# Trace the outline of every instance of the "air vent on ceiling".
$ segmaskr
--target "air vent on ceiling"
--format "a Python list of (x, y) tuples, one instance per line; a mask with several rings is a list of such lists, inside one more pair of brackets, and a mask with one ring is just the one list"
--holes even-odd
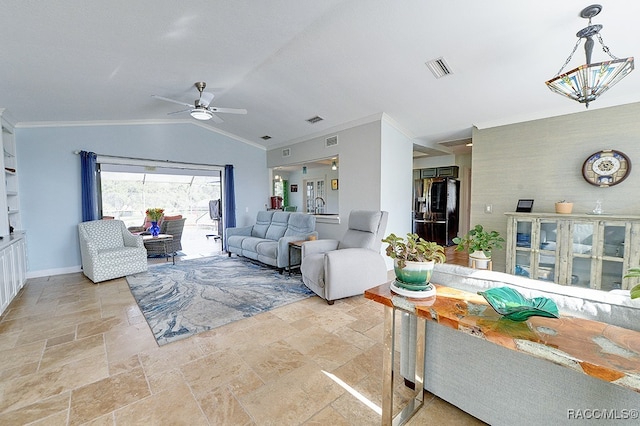
[(335, 136), (329, 137), (325, 139), (325, 145), (326, 147), (330, 147), (338, 145), (338, 138), (336, 134)]
[(437, 79), (449, 75), (453, 73), (443, 57), (442, 57), (426, 62), (427, 66)]
[(266, 140), (264, 141), (271, 139), (272, 137), (268, 135), (263, 135), (265, 136), (261, 136), (261, 139)]
[(282, 156), (285, 157), (289, 157), (291, 154), (290, 148), (284, 148), (282, 151)]
[(307, 121), (312, 124), (316, 123), (320, 121), (325, 120), (321, 117), (319, 116), (315, 116), (311, 118), (306, 120)]

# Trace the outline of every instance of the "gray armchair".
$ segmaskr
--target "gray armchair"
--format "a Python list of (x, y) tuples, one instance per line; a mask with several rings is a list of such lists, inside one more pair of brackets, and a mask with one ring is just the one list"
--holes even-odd
[(142, 237), (130, 233), (123, 222), (119, 220), (95, 220), (78, 224), (83, 273), (95, 283), (129, 275), (147, 270), (147, 253), (143, 244)]
[(303, 242), (301, 253), (302, 257), (301, 270), (303, 281), (307, 287), (326, 300), (331, 305), (335, 300), (356, 295), (363, 294), (366, 289), (379, 285), (387, 281), (387, 269), (385, 261), (380, 251), (389, 213), (385, 211), (365, 211), (361, 210), (350, 212), (348, 229), (340, 241), (329, 239)]

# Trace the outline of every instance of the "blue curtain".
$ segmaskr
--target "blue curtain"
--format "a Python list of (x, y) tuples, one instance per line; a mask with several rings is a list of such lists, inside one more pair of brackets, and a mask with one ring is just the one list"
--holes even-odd
[(81, 165), (81, 177), (82, 199), (82, 218), (83, 222), (98, 219), (97, 187), (96, 178), (96, 166), (97, 154), (93, 152), (80, 151)]
[[(223, 206), (224, 210), (223, 217), (225, 228), (236, 227), (236, 219), (235, 212), (236, 208), (235, 201), (234, 178), (233, 165), (225, 165), (224, 178), (224, 195)], [(223, 244), (223, 250), (227, 250), (226, 243), (226, 232), (224, 232), (222, 240)]]

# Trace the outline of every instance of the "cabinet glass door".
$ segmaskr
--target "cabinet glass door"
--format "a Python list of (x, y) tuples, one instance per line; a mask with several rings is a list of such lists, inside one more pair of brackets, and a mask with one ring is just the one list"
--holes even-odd
[(569, 254), (570, 252), (572, 260), (570, 275), (567, 284), (583, 287), (591, 287), (592, 280), (593, 262), (597, 255), (594, 251), (594, 238), (598, 237), (594, 234), (595, 228), (594, 222), (581, 222), (577, 221), (571, 225)]
[(606, 291), (622, 288), (622, 278), (624, 274), (624, 263), (625, 249), (626, 227), (626, 223), (609, 222), (605, 222), (603, 226), (602, 243), (602, 252), (601, 257), (602, 261), (599, 280), (599, 288)]
[(558, 244), (558, 223), (554, 220), (541, 220), (540, 224), (539, 241), (537, 241), (539, 248), (537, 263), (536, 275), (535, 278), (537, 279), (549, 281), (555, 281), (557, 273), (556, 268), (556, 264)]
[(532, 238), (534, 226), (534, 222), (530, 220), (518, 220), (516, 223), (515, 259), (513, 274), (528, 277), (532, 277), (532, 257), (533, 253), (532, 246)]

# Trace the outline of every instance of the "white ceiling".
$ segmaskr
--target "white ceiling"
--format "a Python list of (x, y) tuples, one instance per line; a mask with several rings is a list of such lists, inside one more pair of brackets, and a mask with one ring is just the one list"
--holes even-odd
[[(584, 110), (584, 106), (549, 91), (543, 82), (554, 76), (573, 48), (577, 31), (588, 23), (577, 15), (589, 2), (548, 0), (528, 1), (498, 0), (471, 1), (295, 0), (264, 1), (254, 0), (179, 2), (174, 0), (44, 1), (7, 0), (0, 3), (0, 106), (8, 109), (19, 126), (53, 123), (144, 120), (194, 120), (187, 114), (167, 116), (182, 107), (150, 97), (154, 94), (191, 103), (197, 96), (193, 82), (204, 80), (215, 95), (213, 106), (248, 109), (248, 115), (221, 114), (224, 124), (205, 124), (269, 148), (301, 140), (343, 126), (385, 113), (428, 151), (444, 142), (469, 138), (474, 125), (480, 128)], [(605, 25), (601, 33), (612, 53), (618, 57), (637, 56), (640, 45), (640, 2), (634, 0), (602, 1), (603, 11), (593, 22)], [(592, 104), (590, 109), (640, 101), (640, 71), (636, 71)], [(424, 63), (443, 56), (454, 74), (437, 80)], [(584, 63), (584, 53), (580, 47), (569, 67)], [(596, 42), (593, 62), (607, 59)], [(319, 114), (325, 121), (311, 125), (305, 120)], [(263, 142), (262, 135), (273, 137)]]

